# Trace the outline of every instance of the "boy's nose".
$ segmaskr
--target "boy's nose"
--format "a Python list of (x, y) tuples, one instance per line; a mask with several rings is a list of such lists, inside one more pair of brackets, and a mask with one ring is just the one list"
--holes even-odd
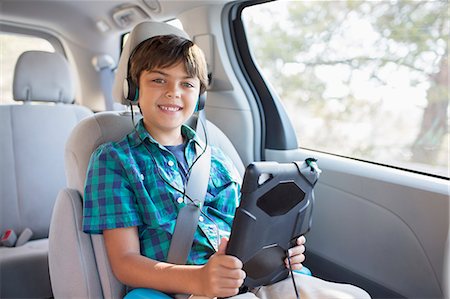
[(179, 96), (179, 94), (178, 93), (168, 92), (166, 94), (167, 99), (168, 98), (178, 98)]
[(180, 92), (178, 87), (174, 84), (169, 84), (166, 93), (166, 97), (171, 98), (176, 98), (180, 97)]

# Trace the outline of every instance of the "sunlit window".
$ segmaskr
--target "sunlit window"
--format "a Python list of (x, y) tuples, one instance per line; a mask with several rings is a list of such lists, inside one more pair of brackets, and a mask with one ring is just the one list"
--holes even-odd
[(242, 14), (250, 46), (257, 64), (266, 78), (276, 90), (286, 108), (295, 127), (300, 147), (448, 177), (449, 141), (448, 42), (450, 24), (448, 1), (277, 1), (246, 8)]
[(38, 50), (52, 52), (56, 51), (49, 41), (42, 38), (34, 37), (23, 35), (4, 33), (0, 33), (0, 78), (1, 76), (0, 85), (0, 104), (9, 104), (14, 103), (12, 90), (14, 71), (15, 66), (18, 58), (23, 52), (31, 50)]

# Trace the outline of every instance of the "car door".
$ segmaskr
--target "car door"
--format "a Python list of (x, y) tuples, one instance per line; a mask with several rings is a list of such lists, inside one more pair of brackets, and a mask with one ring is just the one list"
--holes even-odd
[(261, 159), (285, 162), (314, 157), (323, 171), (317, 186), (312, 229), (307, 236), (307, 264), (316, 276), (335, 281), (348, 282), (364, 288), (375, 298), (442, 298), (448, 295), (449, 218), (448, 119), (448, 33), (448, 2), (426, 2), (316, 1), (252, 1), (228, 5), (228, 24), (234, 43), (234, 54), (239, 56), (238, 64), (260, 110), (262, 134)]

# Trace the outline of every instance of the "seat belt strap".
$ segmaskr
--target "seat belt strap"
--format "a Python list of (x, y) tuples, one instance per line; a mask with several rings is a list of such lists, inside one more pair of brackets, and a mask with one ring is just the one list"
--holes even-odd
[(206, 149), (202, 155), (203, 149), (198, 145), (196, 145), (196, 154), (199, 158), (192, 167), (187, 183), (185, 192), (194, 202), (193, 204), (189, 199), (185, 198), (186, 205), (180, 209), (177, 219), (168, 254), (167, 261), (174, 264), (185, 264), (193, 243), (194, 235), (197, 229), (200, 212), (204, 202), (206, 195), (210, 173), (211, 161), (211, 149), (207, 142), (206, 119), (204, 110), (200, 110), (197, 121), (196, 128), (197, 137), (204, 138)]
[(96, 71), (100, 73), (100, 84), (103, 92), (105, 105), (106, 110), (114, 110), (114, 101), (112, 95), (112, 88), (114, 80), (114, 75), (115, 77), (114, 70), (115, 64), (113, 58), (110, 56), (105, 54), (103, 55), (98, 55), (93, 58), (92, 63)]
[(112, 97), (112, 89), (114, 78), (114, 74), (112, 70), (108, 68), (104, 68), (100, 70), (100, 84), (103, 91), (106, 111), (107, 110), (114, 110), (114, 101)]

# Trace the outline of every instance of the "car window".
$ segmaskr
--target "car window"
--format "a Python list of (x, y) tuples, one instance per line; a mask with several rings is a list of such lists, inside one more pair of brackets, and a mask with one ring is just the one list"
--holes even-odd
[(13, 101), (12, 89), (14, 70), (18, 58), (23, 52), (31, 50), (39, 50), (51, 52), (55, 52), (55, 50), (51, 43), (45, 39), (26, 35), (0, 32), (0, 74), (1, 78), (0, 83), (0, 104), (7, 104), (18, 103)]
[(440, 176), (448, 177), (449, 131), (448, 53), (449, 19), (448, 1), (275, 1), (244, 8), (242, 18), (253, 57), (265, 78), (274, 87), (294, 125), (300, 147)]

